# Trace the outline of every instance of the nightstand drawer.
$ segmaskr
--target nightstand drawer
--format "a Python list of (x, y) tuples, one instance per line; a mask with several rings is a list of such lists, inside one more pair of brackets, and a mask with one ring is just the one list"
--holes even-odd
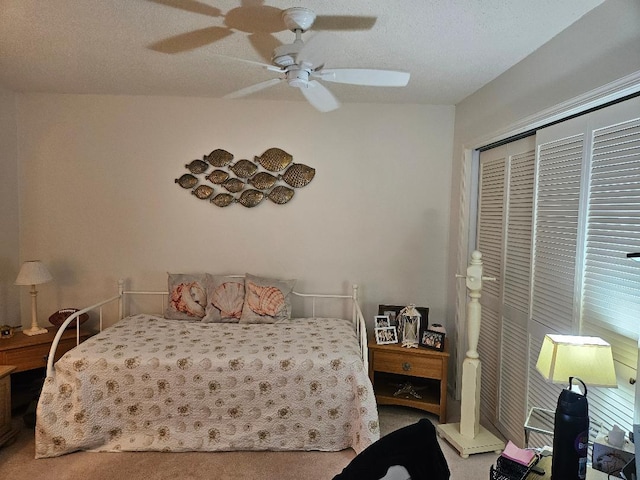
[(379, 351), (374, 354), (374, 363), (373, 367), (375, 371), (414, 376), (425, 378), (431, 378), (440, 379), (442, 375), (442, 360), (438, 358), (434, 358), (424, 357), (420, 355), (412, 355), (405, 353)]
[[(0, 352), (0, 364), (17, 366), (16, 372), (24, 371), (33, 369), (46, 367), (47, 359), (51, 345), (50, 343), (25, 346), (18, 348), (13, 348)], [(65, 353), (72, 348), (76, 346), (76, 341), (74, 337), (73, 339), (62, 339), (59, 343), (56, 352), (56, 360), (60, 358)]]

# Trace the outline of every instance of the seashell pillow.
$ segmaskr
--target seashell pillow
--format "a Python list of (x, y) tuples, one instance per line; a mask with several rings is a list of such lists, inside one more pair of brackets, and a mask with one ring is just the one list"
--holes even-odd
[(176, 274), (168, 273), (168, 290), (169, 294), (168, 303), (164, 317), (168, 319), (185, 320), (201, 320), (205, 315), (206, 299), (205, 278), (205, 274)]
[(273, 279), (255, 276), (250, 274), (245, 274), (245, 300), (240, 321), (240, 323), (274, 323), (290, 319), (291, 313), (291, 306), (290, 295), (296, 280), (283, 280)]
[(205, 323), (235, 323), (239, 322), (243, 309), (245, 298), (245, 280), (241, 277), (223, 276), (207, 274), (205, 282), (207, 295), (207, 300), (205, 315), (202, 321)]

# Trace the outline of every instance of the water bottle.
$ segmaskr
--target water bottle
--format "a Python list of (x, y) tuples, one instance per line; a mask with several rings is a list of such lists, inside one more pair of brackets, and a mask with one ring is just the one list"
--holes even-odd
[[(569, 377), (569, 388), (562, 391), (559, 397), (555, 417), (553, 445), (552, 472), (551, 480), (584, 480), (586, 476), (587, 457), (589, 428), (588, 405), (586, 396), (587, 392), (586, 384), (576, 377)], [(581, 383), (584, 389), (584, 395), (571, 389), (574, 378)]]

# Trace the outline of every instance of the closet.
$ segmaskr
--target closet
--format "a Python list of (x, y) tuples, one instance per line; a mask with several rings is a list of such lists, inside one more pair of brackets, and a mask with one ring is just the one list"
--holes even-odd
[[(640, 264), (627, 258), (626, 253), (640, 252), (640, 98), (636, 97), (538, 130), (531, 136), (480, 152), (479, 165), (476, 246), (483, 254), (485, 275), (497, 278), (496, 282), (483, 282), (482, 321), (479, 350), (483, 363), (481, 401), (482, 414), (491, 420), (506, 437), (521, 445), (524, 441), (523, 425), (530, 407), (536, 406), (554, 410), (561, 385), (548, 384), (534, 368), (545, 333), (558, 333), (600, 336), (612, 344), (619, 388), (615, 389), (589, 388), (590, 416), (610, 428), (614, 423), (629, 431), (633, 420), (634, 388), (628, 380), (636, 375), (638, 333), (640, 329)], [(531, 436), (531, 445), (548, 443), (550, 439)]]

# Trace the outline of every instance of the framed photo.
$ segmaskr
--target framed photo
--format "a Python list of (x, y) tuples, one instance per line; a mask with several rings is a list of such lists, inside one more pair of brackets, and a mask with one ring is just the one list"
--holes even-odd
[[(397, 317), (399, 313), (406, 305), (401, 306), (391, 305), (379, 305), (378, 310), (378, 315), (385, 315), (389, 316), (391, 325), (396, 327), (401, 331), (401, 327), (398, 323)], [(421, 325), (428, 325), (428, 318), (429, 308), (425, 307), (415, 307), (421, 315)]]
[(392, 344), (398, 342), (397, 330), (395, 326), (385, 327), (375, 328), (375, 336), (377, 344)]
[(376, 316), (375, 317), (374, 324), (374, 328), (379, 328), (395, 326), (391, 324), (390, 317), (387, 315), (378, 315)]
[(428, 348), (440, 351), (444, 351), (445, 341), (445, 334), (441, 332), (437, 332), (429, 330), (424, 330), (421, 334), (420, 341), (420, 345)]

